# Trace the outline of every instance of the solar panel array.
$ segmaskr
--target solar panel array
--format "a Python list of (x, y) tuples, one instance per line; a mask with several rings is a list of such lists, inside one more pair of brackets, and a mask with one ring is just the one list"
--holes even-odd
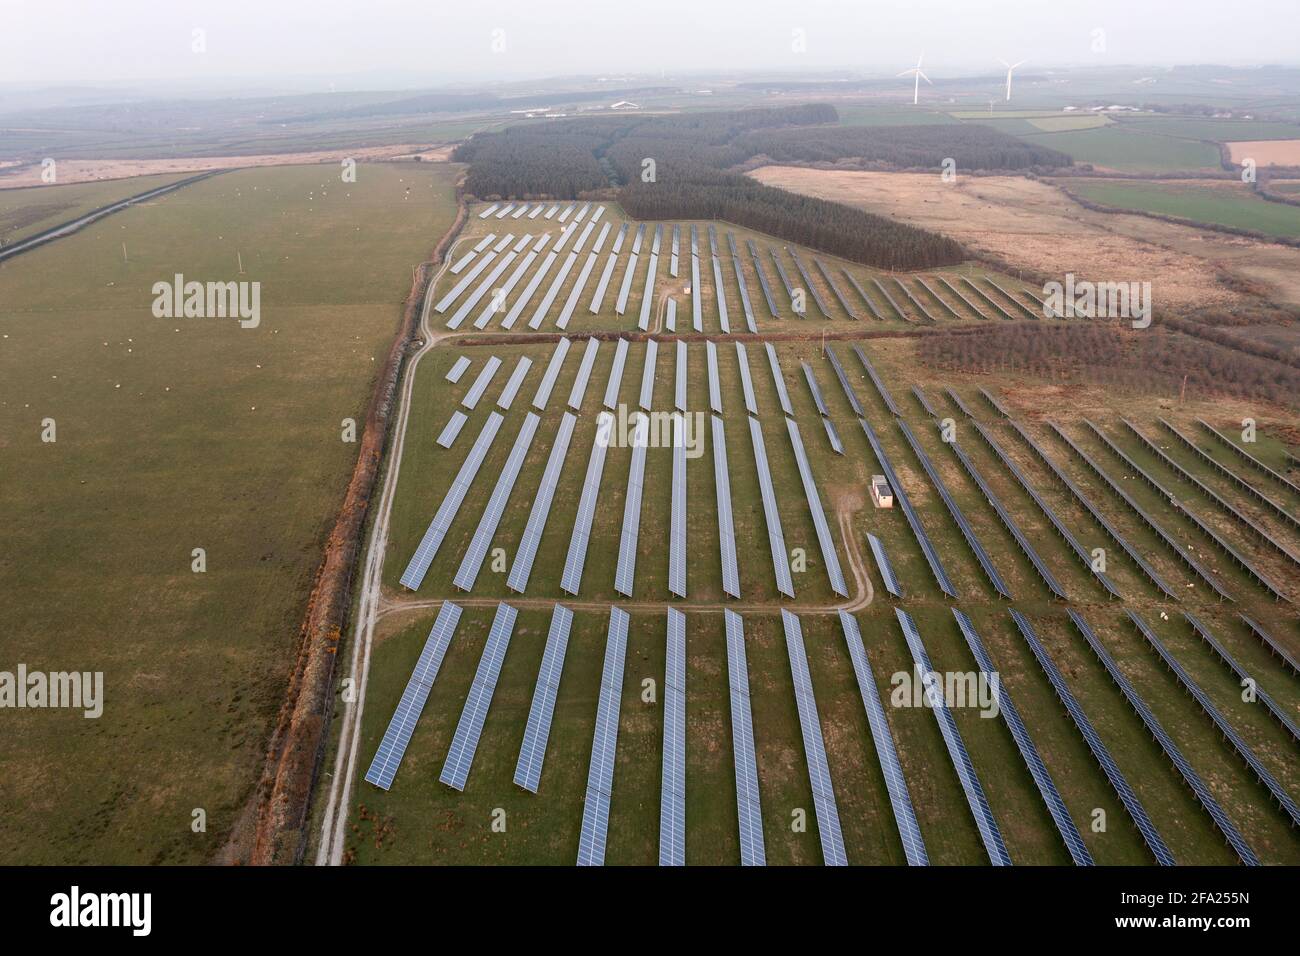
[(934, 714), (946, 747), (964, 791), (978, 830), (993, 866), (1012, 865), (1011, 859), (955, 721), (943, 698), (942, 690), (935, 686), (934, 672), (918, 630), (910, 616), (903, 609), (895, 608), (895, 613), (924, 686), (927, 701)]
[[(724, 593), (739, 599), (740, 589), (735, 536), (724, 425), (720, 416), (711, 416), (713, 454), (715, 469), (715, 486), (717, 501), (722, 579)], [(684, 499), (685, 489), (683, 484), (682, 494)], [(677, 493), (674, 486), (674, 502)]]
[(847, 269), (841, 268), (841, 272), (844, 277), (851, 285), (857, 293), (865, 305), (869, 313), (875, 320), (881, 321), (885, 320), (883, 316), (875, 303), (861, 284)]
[(1259, 860), (1196, 772), (1142, 698), (1117, 666), (1084, 619), (1070, 608), (1070, 617), (1125, 698), (1149, 732), (1173, 764), (1198, 801), (1210, 816), (1238, 857), (1247, 865), (1259, 865)]
[(747, 866), (765, 866), (765, 849), (755, 751), (749, 681), (742, 617), (730, 609), (724, 609), (730, 706), (737, 802), (741, 864)]
[(667, 611), (666, 662), (664, 692), (664, 725), (661, 788), (659, 862), (661, 866), (685, 866), (685, 797), (686, 651), (686, 615), (672, 606)]
[(676, 331), (676, 324), (677, 302), (674, 298), (668, 298), (666, 302), (665, 319), (664, 323), (667, 330), (671, 332)]
[(457, 474), (401, 578), (400, 583), (409, 590), (418, 590), (468, 491), (503, 420), (502, 415), (492, 412)]
[(879, 279), (873, 277), (870, 281), (885, 300), (897, 315), (901, 319), (916, 324), (914, 320), (904, 312)]
[(628, 350), (628, 340), (620, 338), (616, 344), (615, 354), (611, 368), (603, 403), (606, 408), (613, 409), (617, 407), (618, 392), (620, 387)]
[(656, 228), (654, 243), (649, 259), (647, 274), (642, 300), (638, 324), (638, 329), (645, 330), (649, 328), (650, 315), (654, 304), (654, 289), (658, 264), (658, 249), (663, 226), (661, 222)]
[(531, 300), (537, 289), (557, 259), (557, 254), (554, 250), (547, 253), (541, 265), (533, 274), (522, 291), (508, 311), (501, 324), (502, 329), (511, 329)]
[(551, 506), (577, 419), (572, 413), (565, 412), (555, 438), (521, 539), (507, 579), (507, 586), (517, 593), (524, 593), (541, 539)]
[(801, 367), (807, 384), (816, 406), (820, 414), (827, 417), (829, 413), (819, 386), (812, 368), (805, 362), (801, 361)]
[(1091, 855), (1030, 735), (1021, 718), (1008, 688), (1000, 682), (1000, 675), (970, 618), (960, 610), (953, 608), (952, 613), (967, 644), (983, 673), (994, 682), (996, 698), (999, 710), (1034, 781), (1075, 865), (1088, 866), (1094, 864)]
[(454, 586), (468, 592), (472, 590), (477, 577), (525, 459), (531, 447), (540, 419), (536, 414), (528, 412), (505, 464), (501, 471), (457, 572), (453, 580)]
[(747, 411), (751, 414), (757, 415), (758, 411), (745, 344), (736, 341), (735, 345), (744, 398)]
[(657, 360), (658, 342), (653, 339), (648, 339), (646, 344), (646, 348), (639, 402), (640, 408), (648, 412), (652, 408), (653, 391), (655, 379)]
[(952, 284), (944, 276), (937, 276), (938, 281), (945, 287), (955, 296), (962, 301), (971, 312), (978, 318), (987, 320), (987, 317), (976, 304), (969, 299), (962, 291)]
[(471, 365), (471, 360), (466, 356), (461, 355), (445, 375), (446, 380), (454, 384), (458, 383), (464, 372)]
[(798, 426), (793, 419), (786, 419), (787, 429), (796, 460), (807, 502), (832, 590), (841, 597), (848, 597), (847, 586), (838, 557), (833, 537), (828, 526), (817, 486), (808, 461)]
[(912, 293), (901, 279), (895, 278), (894, 281), (907, 300), (920, 315), (928, 321), (932, 323), (936, 322), (936, 319)]
[(914, 396), (923, 409), (932, 419), (939, 420), (940, 416), (931, 405), (927, 397), (918, 385), (912, 385), (912, 392)]
[(830, 314), (826, 304), (800, 257), (796, 248), (792, 246), (787, 247), (807, 290), (811, 294), (818, 309), (826, 319), (830, 319)]
[(774, 318), (780, 318), (768, 279), (765, 273), (757, 247), (751, 238), (746, 242), (764, 297), (770, 315)]
[(764, 346), (766, 350), (771, 370), (781, 406), (786, 415), (793, 417), (794, 413), (789, 398), (777, 354), (771, 342), (765, 342)]
[[(517, 256), (517, 252), (511, 251), (501, 258), (480, 284), (458, 307), (446, 324), (446, 328), (455, 329), (459, 327), (472, 309), (493, 288), (501, 274), (505, 271)], [(490, 301), (488, 305), (489, 310), (493, 307), (494, 303)]]
[[(481, 329), (486, 327), (492, 316), (501, 311), (507, 298), (538, 256), (539, 252), (549, 242), (550, 234), (544, 234), (539, 241), (537, 248), (531, 250), (523, 257), (510, 275), (500, 287), (493, 290), (492, 296), (473, 323), (475, 328)], [(520, 242), (525, 244), (531, 237), (526, 235)]]
[(908, 864), (914, 866), (928, 865), (928, 857), (922, 835), (916, 818), (909, 791), (897, 754), (894, 739), (878, 694), (875, 678), (865, 649), (856, 618), (842, 609), (838, 614), (868, 720), (876, 753), (889, 795), (894, 817)]
[(561, 586), (567, 593), (576, 595), (579, 589), (587, 552), (607, 449), (614, 424), (614, 418), (609, 412), (601, 411), (598, 416), (597, 425), (583, 488), (561, 580)]
[(557, 328), (566, 329), (570, 321), (581, 295), (585, 288), (598, 257), (597, 253), (590, 252), (566, 300), (556, 321)]
[(389, 790), (436, 678), (462, 612), (460, 606), (444, 601), (369, 768), (364, 779), (384, 790)]
[(1300, 729), (1285, 708), (1281, 707), (1259, 686), (1257, 681), (1230, 655), (1213, 634), (1201, 621), (1189, 612), (1183, 612), (1183, 616), (1192, 626), (1197, 635), (1208, 645), (1244, 686), (1252, 686), (1255, 697), (1290, 734), (1295, 741), (1300, 742)]
[(443, 314), (460, 295), (496, 258), (496, 251), (488, 251), (482, 258), (477, 260), (465, 275), (435, 304), (434, 309), (438, 314)]
[(901, 586), (882, 543), (874, 534), (867, 533), (868, 541), (886, 590), (893, 596), (901, 599), (903, 595)]
[(684, 412), (687, 410), (687, 377), (688, 367), (687, 363), (688, 351), (686, 343), (679, 338), (676, 343), (674, 406), (676, 410)]
[(1010, 419), (1011, 415), (998, 399), (984, 387), (979, 387), (978, 390), (992, 408), (1003, 418)]
[(723, 411), (719, 376), (717, 362), (716, 345), (711, 341), (706, 341), (706, 353), (708, 372), (708, 378), (710, 398), (710, 406), (712, 411), (720, 413)]
[(841, 455), (845, 453), (844, 447), (837, 430), (830, 418), (823, 418), (822, 422), (827, 435), (828, 442), (835, 453)]
[(707, 227), (709, 239), (711, 261), (714, 281), (715, 296), (717, 300), (721, 330), (725, 333), (730, 333), (729, 319), (722, 272), (717, 250), (715, 226), (711, 224)]
[(896, 416), (900, 416), (901, 414), (889, 391), (880, 378), (870, 360), (858, 345), (854, 344), (853, 349), (863, 367), (867, 372), (883, 402), (891, 413)]
[(600, 311), (618, 256), (617, 252), (612, 251), (607, 255), (606, 263), (599, 280), (591, 302), (589, 306), (589, 312), (594, 315)]
[(991, 287), (1000, 294), (1017, 309), (1027, 317), (1032, 319), (1036, 319), (1040, 318), (1040, 314), (1030, 309), (1021, 301), (1016, 299), (990, 276), (986, 275), (983, 280)]
[[(567, 256), (564, 263), (539, 303), (528, 323), (528, 328), (535, 329), (540, 327), (577, 260), (577, 255), (571, 252)], [(559, 242), (555, 249), (559, 250)], [(562, 243), (564, 237), (560, 237)]]
[(515, 208), (515, 203), (507, 203), (497, 211), (495, 218), (502, 219)]
[(478, 214), (480, 219), (485, 219), (497, 211), (499, 207), (499, 203), (493, 203)]
[(585, 797), (577, 861), (578, 865), (603, 865), (608, 831), (609, 803), (612, 794), (615, 752), (617, 741), (629, 619), (627, 612), (612, 606), (610, 617), (588, 779)]
[(968, 277), (960, 277), (960, 282), (975, 294), (978, 300), (982, 302), (990, 308), (1003, 319), (1014, 320), (1014, 317), (1007, 312), (1000, 304), (988, 296), (986, 292), (978, 287)]
[(920, 463), (935, 487), (954, 521), (997, 593), (1008, 599), (1013, 599), (1008, 588), (955, 500), (951, 495), (925, 451), (919, 444), (904, 421), (900, 417), (896, 421)]
[(462, 400), (462, 405), (469, 410), (474, 409), (502, 363), (500, 359), (493, 354), (486, 362), (468, 391)]
[(532, 364), (532, 359), (526, 356), (521, 356), (507, 383), (497, 401), (498, 407), (504, 410), (509, 410), (518, 391)]
[(686, 544), (687, 522), (685, 418), (676, 414), (673, 418), (673, 441), (672, 454), (673, 458), (669, 562), (669, 591), (682, 599), (686, 596), (687, 556)]
[(435, 443), (444, 448), (450, 448), (459, 434), (468, 419), (464, 412), (456, 409), (437, 438)]
[(565, 660), (573, 616), (573, 612), (557, 603), (554, 608), (543, 655), (526, 724), (525, 732), (513, 779), (516, 785), (532, 793), (538, 792), (551, 726), (556, 698)]
[(501, 668), (509, 645), (517, 615), (516, 609), (502, 602), (498, 607), (474, 678), (454, 734), (450, 748), (439, 777), (440, 782), (458, 791), (464, 790)]
[(532, 402), (533, 406), (540, 410), (545, 409), (561, 368), (571, 346), (569, 338), (561, 338), (557, 343)]
[(791, 302), (792, 310), (797, 317), (802, 318), (806, 317), (806, 301), (801, 305), (795, 294), (795, 289), (792, 285), (788, 275), (775, 249), (771, 249), (770, 254), (780, 279)]
[(621, 282), (616, 302), (615, 311), (617, 315), (623, 315), (626, 310), (632, 284), (638, 263), (639, 256), (636, 251), (642, 233), (639, 229), (634, 244), (633, 251), (629, 254), (628, 263)]
[(632, 439), (632, 450), (624, 506), (624, 513), (614, 582), (615, 590), (627, 597), (632, 597), (644, 484), (645, 459), (648, 442), (649, 419), (644, 416), (638, 416), (635, 421)]
[(825, 865), (848, 865), (834, 791), (826, 755), (824, 741), (809, 670), (800, 621), (796, 615), (783, 609), (781, 613), (813, 798)]
[(1284, 647), (1261, 626), (1251, 618), (1239, 611), (1238, 616), (1247, 626), (1250, 630), (1270, 651), (1286, 663), (1293, 673), (1300, 675), (1300, 663), (1292, 656), (1288, 650)]
[(927, 292), (931, 299), (952, 318), (956, 319), (960, 318), (957, 312), (944, 300), (938, 295), (934, 288), (927, 283), (924, 278), (917, 276), (915, 278), (916, 283)]
[(733, 234), (728, 232), (727, 237), (732, 259), (733, 268), (736, 279), (748, 331), (754, 334), (758, 331), (746, 281)]
[(670, 260), (670, 276), (676, 279), (679, 275), (680, 230), (680, 224), (674, 224), (672, 228), (671, 253)]
[(864, 417), (865, 413), (857, 396), (848, 379), (837, 355), (831, 346), (827, 344), (825, 352), (846, 397), (854, 411), (860, 417)]
[(1013, 609), (1010, 614), (1066, 710), (1114, 789), (1147, 846), (1159, 864), (1167, 866), (1176, 865), (1176, 861), (1135, 793), (1066, 683), (1059, 670), (1024, 615)]
[(973, 420), (976, 420), (975, 416), (958, 393), (950, 387), (946, 387), (945, 391), (955, 406), (967, 417)]
[(748, 420), (756, 466), (758, 472), (764, 512), (777, 587), (781, 594), (791, 598), (795, 597), (788, 558), (765, 449), (761, 428), (757, 420), (751, 416)]
[(567, 405), (576, 411), (580, 410), (585, 394), (586, 389), (600, 344), (599, 340), (593, 337), (587, 340), (583, 356), (568, 399)]
[(813, 261), (833, 294), (850, 318), (859, 320), (860, 316), (845, 296), (835, 281), (831, 273), (821, 260), (814, 257)]

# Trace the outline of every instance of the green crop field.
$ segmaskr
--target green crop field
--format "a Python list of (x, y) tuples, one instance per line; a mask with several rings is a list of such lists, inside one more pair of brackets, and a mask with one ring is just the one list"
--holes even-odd
[(1077, 162), (1129, 172), (1152, 172), (1214, 170), (1219, 169), (1219, 154), (1217, 148), (1209, 143), (1132, 131), (1123, 127), (1113, 125), (1089, 130), (1028, 134), (1022, 137), (1031, 142), (1065, 152)]
[(0, 189), (0, 247), (84, 215), (96, 209), (184, 178), (185, 173), (139, 177), (120, 180), (29, 188)]
[(1246, 186), (1217, 183), (1159, 183), (1100, 180), (1065, 180), (1068, 187), (1083, 198), (1116, 208), (1174, 216), (1194, 221), (1256, 231), (1269, 235), (1290, 238), (1300, 237), (1300, 207), (1259, 199)]
[[(309, 587), (356, 458), (356, 446), (342, 441), (343, 419), (362, 421), (372, 384), (399, 322), (414, 265), (426, 257), (454, 219), (453, 166), (432, 164), (360, 165), (356, 183), (342, 184), (335, 166), (278, 167), (225, 173), (124, 212), (0, 265), (0, 443), (5, 463), (0, 495), (0, 590), (5, 594), (6, 670), (21, 662), (33, 670), (103, 671), (105, 702), (97, 721), (68, 711), (8, 711), (0, 746), (0, 800), (24, 812), (4, 814), (0, 836), (9, 863), (198, 863), (213, 859), (257, 783), (271, 723), (280, 706)], [(152, 285), (180, 273), (190, 279), (261, 282), (261, 325), (243, 329), (231, 318), (154, 318)], [(206, 550), (206, 572), (191, 570), (196, 547)], [(192, 831), (195, 810), (206, 813), (206, 832)], [(55, 442), (42, 441), (52, 419)]]

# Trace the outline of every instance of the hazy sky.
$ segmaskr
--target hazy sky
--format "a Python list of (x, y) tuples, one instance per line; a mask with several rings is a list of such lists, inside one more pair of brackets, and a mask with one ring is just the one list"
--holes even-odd
[[(323, 87), (336, 77), (341, 87), (363, 75), (425, 74), (431, 81), (458, 77), (469, 81), (596, 73), (733, 69), (850, 69), (881, 73), (909, 67), (924, 49), (926, 71), (939, 76), (993, 67), (996, 58), (1030, 59), (1034, 65), (1300, 62), (1300, 0), (1092, 0), (855, 0), (469, 0), (76, 0), (3, 0), (0, 10), (0, 82), (45, 86), (166, 80), (192, 86), (231, 77), (259, 81), (318, 76)], [(805, 52), (796, 52), (796, 30), (803, 30)], [(1100, 35), (1105, 48), (1093, 50)]]

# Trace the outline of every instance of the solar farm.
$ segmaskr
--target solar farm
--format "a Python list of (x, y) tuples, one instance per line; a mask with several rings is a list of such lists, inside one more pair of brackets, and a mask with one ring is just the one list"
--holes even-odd
[[(424, 328), (431, 345), (417, 370), (383, 562), (383, 586), (346, 820), (346, 863), (740, 865), (1136, 865), (1300, 863), (1296, 603), (1300, 598), (1300, 491), (1277, 448), (1245, 448), (1225, 416), (1134, 399), (1115, 412), (1045, 410), (1010, 378), (949, 374), (915, 365), (905, 330), (1034, 320), (1054, 325), (1033, 290), (1014, 277), (967, 265), (914, 273), (884, 273), (721, 222), (632, 222), (614, 202), (475, 203), (428, 299)], [(884, 508), (867, 492), (877, 474), (892, 497)], [(996, 708), (975, 705), (976, 686), (990, 683)], [(968, 701), (944, 682), (954, 674), (970, 680)]]

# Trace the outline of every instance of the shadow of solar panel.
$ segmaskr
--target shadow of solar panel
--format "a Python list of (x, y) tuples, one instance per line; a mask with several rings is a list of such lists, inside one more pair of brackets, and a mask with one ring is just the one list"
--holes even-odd
[(472, 590), (517, 479), (519, 472), (530, 449), (540, 420), (537, 415), (529, 412), (524, 420), (511, 451), (494, 487), (453, 581), (454, 586), (468, 592)]
[(586, 344), (581, 362), (567, 402), (568, 406), (576, 411), (580, 410), (599, 347), (599, 340), (593, 337), (588, 339)]
[(553, 613), (514, 776), (514, 784), (532, 793), (538, 792), (551, 726), (556, 698), (565, 660), (573, 616), (572, 611), (558, 604), (553, 608)]
[(748, 418), (751, 441), (760, 483), (760, 489), (777, 587), (780, 592), (789, 597), (795, 596), (783, 533), (760, 425), (756, 419)]
[(857, 621), (851, 614), (841, 610), (838, 615), (863, 702), (880, 768), (885, 781), (900, 838), (908, 864), (914, 866), (928, 865), (928, 857), (905, 778), (897, 754), (894, 739), (878, 694), (874, 674), (867, 656)]
[(507, 651), (518, 612), (507, 604), (499, 604), (489, 635), (439, 779), (444, 784), (458, 791), (464, 790), (501, 668)]
[(384, 790), (389, 790), (436, 678), (462, 612), (460, 606), (444, 601), (437, 617), (364, 779)]
[(518, 593), (524, 593), (545, 526), (576, 421), (576, 417), (566, 411), (557, 432), (531, 511), (507, 579), (507, 586)]
[(450, 448), (459, 434), (468, 419), (464, 412), (456, 409), (437, 438), (435, 443), (444, 448)]
[(882, 543), (874, 534), (868, 533), (868, 541), (886, 590), (893, 596), (901, 599), (903, 596), (901, 587), (897, 579), (895, 572)]
[(577, 865), (603, 865), (607, 838), (609, 801), (612, 794), (614, 762), (617, 741), (629, 617), (621, 608), (612, 607), (610, 616), (587, 787), (585, 796)]
[(999, 829), (954, 718), (947, 705), (919, 633), (911, 617), (903, 610), (895, 607), (895, 613), (924, 686), (927, 703), (934, 714), (950, 758), (966, 796), (968, 804), (991, 862), (996, 866), (1010, 866), (1012, 862)]
[(837, 553), (834, 540), (827, 523), (819, 492), (808, 461), (798, 426), (792, 419), (786, 419), (787, 430), (796, 459), (806, 499), (830, 583), (834, 592), (841, 597), (848, 597), (847, 587)]
[(686, 642), (686, 615), (674, 607), (667, 610), (667, 640), (664, 697), (664, 726), (661, 789), (659, 860), (661, 866), (685, 866), (685, 802)]
[(576, 595), (579, 589), (589, 541), (607, 449), (614, 424), (613, 417), (609, 412), (603, 411), (599, 414), (587, 471), (560, 585), (567, 593)]
[(739, 614), (725, 608), (724, 621), (727, 649), (727, 660), (741, 859), (742, 865), (765, 865), (765, 853), (760, 796), (757, 775), (747, 661), (744, 639), (743, 620)]

